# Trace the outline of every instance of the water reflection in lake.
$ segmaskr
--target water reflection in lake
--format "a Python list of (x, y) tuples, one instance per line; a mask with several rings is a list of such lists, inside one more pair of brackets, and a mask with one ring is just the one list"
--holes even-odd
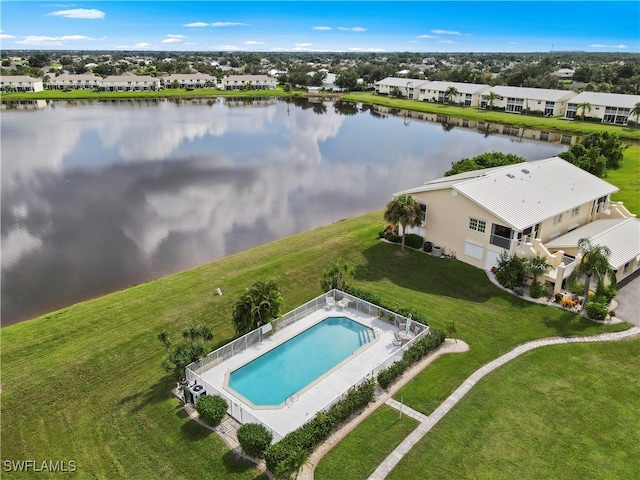
[(392, 193), (442, 175), (452, 162), (488, 151), (512, 152), (530, 160), (550, 157), (564, 149), (559, 139), (549, 138), (544, 142), (529, 140), (526, 135), (487, 131), (484, 126), (452, 119), (440, 120), (339, 101), (286, 101), (270, 98), (261, 100), (208, 99), (183, 101), (52, 102), (3, 106), (1, 130), (2, 178), (2, 325), (10, 324), (82, 300), (213, 260), (269, 241), (384, 207)]

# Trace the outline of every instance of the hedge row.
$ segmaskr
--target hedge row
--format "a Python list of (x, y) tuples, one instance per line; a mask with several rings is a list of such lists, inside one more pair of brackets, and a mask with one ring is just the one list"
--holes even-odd
[(373, 400), (375, 393), (375, 383), (373, 379), (369, 379), (360, 385), (350, 390), (345, 398), (337, 402), (326, 412), (320, 412), (309, 422), (288, 434), (279, 442), (268, 447), (264, 455), (267, 467), (272, 473), (276, 473), (280, 476), (289, 476), (303, 466), (298, 464), (305, 455), (300, 456), (300, 452), (310, 454), (316, 446), (330, 435), (335, 428), (345, 421), (354, 413), (362, 409)]
[(352, 286), (348, 286), (343, 290), (347, 293), (373, 304), (406, 317), (410, 315), (413, 320), (423, 324), (428, 325), (426, 316), (420, 312), (411, 308), (403, 307), (397, 304), (390, 302), (385, 302), (377, 296), (367, 291)]
[(420, 360), (426, 355), (440, 346), (444, 341), (446, 337), (445, 332), (439, 329), (435, 329), (415, 342), (404, 352), (402, 360), (396, 362), (386, 369), (380, 371), (377, 377), (378, 382), (382, 388), (387, 389), (393, 382), (397, 378), (410, 366)]

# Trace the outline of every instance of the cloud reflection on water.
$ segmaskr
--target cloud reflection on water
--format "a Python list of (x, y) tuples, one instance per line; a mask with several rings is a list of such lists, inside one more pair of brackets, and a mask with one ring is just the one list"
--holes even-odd
[(330, 103), (324, 103), (323, 114), (271, 99), (262, 106), (229, 106), (220, 100), (201, 104), (157, 102), (145, 107), (134, 102), (119, 104), (59, 105), (35, 112), (2, 113), (2, 307), (3, 325), (97, 295), (200, 264), (281, 237), (384, 207), (392, 193), (441, 175), (454, 160), (492, 150), (512, 152), (530, 159), (549, 157), (561, 150), (557, 145), (528, 142), (516, 143), (508, 138), (493, 136), (486, 138), (472, 130), (458, 129), (445, 133), (439, 125), (414, 121), (407, 127), (399, 117), (380, 118), (364, 113), (344, 116)]

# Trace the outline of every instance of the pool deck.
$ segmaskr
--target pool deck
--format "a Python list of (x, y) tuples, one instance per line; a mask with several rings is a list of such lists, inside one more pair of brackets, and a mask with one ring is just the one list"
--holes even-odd
[[(296, 322), (276, 332), (270, 337), (258, 344), (254, 345), (206, 371), (200, 373), (202, 379), (231, 398), (234, 404), (232, 408), (237, 419), (243, 423), (250, 420), (248, 413), (283, 436), (299, 427), (345, 392), (356, 382), (372, 372), (374, 368), (394, 354), (401, 355), (400, 346), (394, 344), (394, 333), (399, 331), (394, 325), (352, 309), (319, 310)], [(296, 395), (296, 400), (285, 405), (274, 407), (253, 407), (225, 385), (228, 373), (236, 369), (319, 322), (330, 316), (345, 316), (377, 330), (376, 339), (331, 370)]]

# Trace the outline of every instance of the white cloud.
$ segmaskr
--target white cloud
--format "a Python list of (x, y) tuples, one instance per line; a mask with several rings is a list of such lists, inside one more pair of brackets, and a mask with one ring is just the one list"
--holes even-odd
[(436, 43), (443, 44), (457, 44), (459, 43), (452, 40), (441, 40)]
[(210, 25), (215, 28), (220, 27), (242, 26), (247, 26), (247, 24), (246, 23), (236, 22), (215, 22)]
[(466, 36), (470, 36), (470, 34), (462, 33), (457, 31), (453, 31), (441, 29), (433, 29), (435, 30), (431, 30), (431, 32), (437, 35), (447, 35)]
[(366, 31), (366, 29), (362, 27), (336, 27), (340, 30), (345, 31), (362, 32)]
[(209, 24), (204, 22), (194, 22), (192, 23), (182, 25), (185, 27), (205, 27), (209, 26)]
[(263, 45), (264, 43), (265, 42), (255, 41), (250, 40), (245, 42), (246, 45)]
[(0, 39), (8, 39), (15, 38), (15, 36), (13, 35), (8, 34), (0, 33)]
[(167, 34), (167, 37), (169, 38), (173, 38), (182, 39), (186, 37), (184, 35), (176, 34)]
[(28, 36), (21, 40), (14, 42), (17, 44), (37, 46), (60, 46), (64, 45), (67, 41), (90, 40), (96, 40), (93, 38), (81, 35), (68, 35), (66, 36), (55, 37), (43, 36)]
[(160, 42), (164, 44), (177, 43), (182, 43), (182, 40), (178, 38), (166, 38)]
[(312, 43), (297, 43), (299, 44), (294, 44), (294, 47), (303, 48), (307, 47), (311, 47), (312, 45)]
[(51, 16), (59, 16), (67, 18), (84, 19), (101, 19), (105, 17), (105, 12), (95, 9), (72, 9), (70, 10), (64, 10), (53, 12), (46, 15)]
[(212, 48), (215, 50), (221, 50), (225, 51), (230, 50), (238, 50), (240, 49), (237, 45), (225, 44), (221, 44), (223, 45), (218, 45)]
[(421, 35), (420, 35), (416, 38), (425, 39), (434, 39), (439, 37), (431, 35), (425, 34)]
[(591, 44), (590, 47), (595, 48), (608, 48), (625, 49), (629, 48), (629, 46), (624, 44), (615, 45), (597, 44)]
[(147, 42), (139, 42), (134, 45), (135, 48), (149, 48), (153, 45)]
[(311, 27), (315, 30), (323, 31), (327, 31), (332, 30), (332, 27), (326, 26), (313, 26), (315, 27)]
[(350, 47), (349, 50), (355, 52), (367, 52), (374, 53), (385, 52), (386, 50), (382, 48), (376, 48), (370, 47), (366, 48), (358, 47)]

